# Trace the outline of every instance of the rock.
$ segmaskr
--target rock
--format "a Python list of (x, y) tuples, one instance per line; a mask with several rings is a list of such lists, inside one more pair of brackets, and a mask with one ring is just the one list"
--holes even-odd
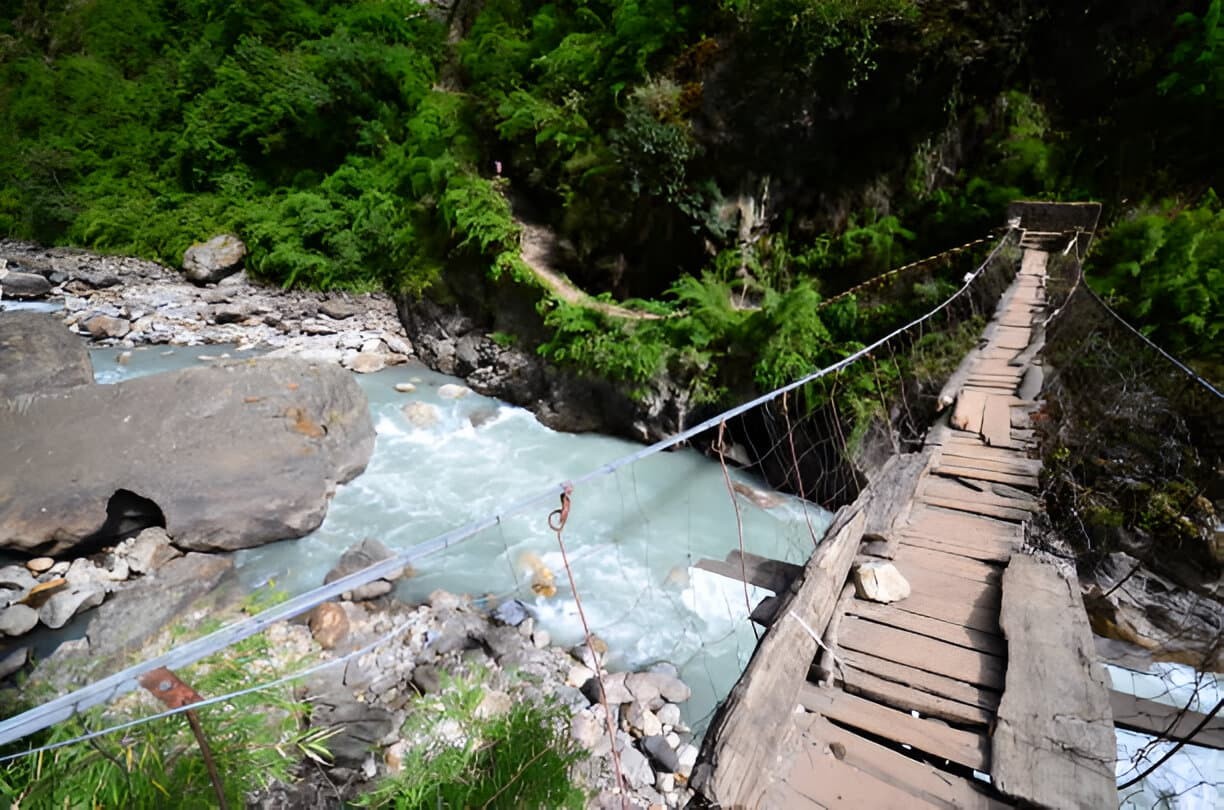
[(215, 323), (220, 325), (229, 324), (240, 323), (246, 320), (251, 314), (249, 308), (240, 304), (238, 305), (228, 305), (215, 307), (212, 312), (212, 318)]
[(673, 727), (678, 726), (681, 721), (681, 712), (679, 707), (673, 703), (667, 703), (657, 710), (656, 714), (663, 725)]
[(441, 674), (436, 667), (429, 665), (422, 665), (414, 668), (411, 683), (420, 694), (433, 694), (441, 691)]
[(129, 321), (123, 318), (104, 315), (95, 315), (84, 322), (84, 327), (91, 336), (98, 339), (105, 338), (122, 338), (130, 331), (131, 325)]
[(345, 360), (344, 366), (356, 373), (372, 373), (380, 371), (386, 367), (386, 359), (383, 354), (362, 351)]
[[(324, 578), (324, 584), (329, 584), (337, 580), (395, 556), (393, 552), (383, 543), (375, 539), (366, 539), (346, 550), (337, 563)], [(361, 601), (376, 598), (390, 592), (393, 588), (392, 581), (401, 577), (405, 571), (401, 568), (397, 568), (383, 576), (345, 593), (345, 597), (355, 601)]]
[(183, 268), (185, 276), (195, 284), (215, 283), (238, 271), (247, 252), (245, 244), (235, 235), (223, 234), (214, 237), (203, 243), (192, 244), (185, 252), (183, 258)]
[(37, 625), (39, 618), (39, 612), (25, 604), (16, 604), (0, 610), (0, 633), (9, 636), (18, 636), (27, 633)]
[(372, 452), (375, 437), (367, 401), (351, 375), (337, 367), (322, 367), (299, 361), (262, 359), (225, 363), (135, 378), (112, 385), (77, 386), (59, 395), (39, 397), (36, 406), (20, 409), (0, 407), (0, 458), (15, 460), (0, 478), (0, 547), (62, 555), (86, 539), (103, 541), (162, 524), (180, 548), (195, 550), (232, 550), (304, 535), (322, 523), (333, 490), (363, 470)]
[(490, 629), (484, 636), (484, 641), (494, 658), (498, 659), (512, 652), (522, 649), (524, 640), (515, 628), (507, 626), (498, 626)]
[(574, 715), (571, 724), (571, 738), (590, 751), (594, 751), (601, 739), (606, 738), (607, 731), (605, 723), (588, 711), (582, 711)]
[(403, 406), (402, 411), (412, 425), (419, 428), (428, 428), (438, 423), (439, 417), (436, 407), (428, 403), (414, 401)]
[(622, 772), (627, 782), (631, 787), (638, 788), (654, 785), (654, 773), (646, 757), (634, 747), (630, 745), (620, 751), (620, 763)]
[(2, 591), (8, 591), (20, 593), (34, 588), (38, 583), (34, 576), (24, 567), (19, 565), (8, 565), (0, 569), (0, 597), (4, 596)]
[(661, 708), (664, 702), (680, 703), (688, 700), (691, 695), (691, 689), (679, 679), (660, 672), (642, 672), (630, 674), (626, 680), (626, 686), (635, 698), (651, 709)]
[[(634, 700), (634, 696), (626, 686), (626, 673), (612, 673), (603, 677), (604, 695), (609, 706), (614, 706), (625, 703), (629, 703)], [(583, 693), (593, 705), (601, 702), (600, 697), (599, 682), (597, 678), (592, 677), (582, 687)]]
[(571, 687), (580, 688), (594, 677), (594, 671), (583, 665), (575, 665), (569, 669), (565, 680), (565, 684)]
[(383, 333), (381, 338), (383, 343), (387, 346), (388, 350), (398, 355), (409, 356), (413, 354), (412, 347), (410, 343), (404, 338), (388, 333)]
[(148, 574), (154, 572), (171, 560), (182, 555), (181, 551), (173, 547), (169, 536), (163, 528), (155, 526), (145, 529), (121, 547), (120, 553), (124, 556), (131, 571), (137, 574)]
[(35, 609), (40, 609), (52, 595), (68, 588), (69, 584), (66, 578), (55, 578), (37, 584), (22, 598), (21, 602)]
[(498, 417), (499, 411), (497, 407), (483, 407), (474, 411), (468, 415), (468, 419), (471, 425), (475, 428), (479, 428)]
[(61, 628), (76, 614), (101, 604), (106, 597), (106, 589), (98, 582), (86, 582), (60, 591), (52, 596), (39, 610), (38, 615), (43, 624), (53, 629)]
[(687, 779), (691, 774), (696, 763), (699, 751), (696, 747), (691, 744), (684, 744), (677, 751), (678, 766), (676, 772)]
[(639, 702), (635, 700), (626, 707), (622, 716), (622, 720), (628, 723), (630, 729), (640, 732), (642, 736), (648, 737), (662, 734), (662, 725), (657, 716)]
[(381, 339), (376, 338), (372, 338), (367, 340), (362, 341), (360, 345), (360, 352), (368, 354), (382, 354), (384, 349)]
[(491, 719), (508, 714), (513, 706), (513, 701), (509, 695), (499, 690), (487, 690), (473, 713), (479, 719)]
[(471, 393), (471, 389), (460, 385), (447, 383), (439, 387), (438, 392), (438, 396), (444, 399), (459, 399), (464, 397)]
[(208, 554), (190, 553), (168, 561), (157, 570), (155, 576), (137, 580), (116, 591), (91, 615), (87, 631), (93, 656), (125, 655), (141, 649), (149, 638), (183, 617), (194, 603), (205, 596), (218, 597), (234, 567), (233, 558)]
[(532, 633), (531, 638), (533, 645), (538, 649), (543, 649), (548, 647), (551, 642), (551, 634), (546, 630), (541, 628)]
[(502, 601), (493, 612), (493, 618), (505, 625), (517, 627), (529, 618), (529, 614), (523, 603), (516, 599)]
[(311, 728), (322, 729), (330, 732), (326, 744), (334, 763), (342, 767), (358, 768), (374, 748), (395, 727), (391, 712), (382, 707), (359, 702), (345, 689), (330, 693), (314, 696), (314, 707), (310, 720)]
[(910, 595), (910, 585), (891, 562), (883, 561), (870, 561), (857, 566), (854, 571), (854, 583), (858, 598), (883, 603), (888, 603), (904, 599)]
[(17, 299), (41, 298), (51, 291), (53, 285), (48, 279), (39, 274), (11, 271), (0, 273), (0, 294), (6, 297)]
[(640, 745), (662, 772), (673, 773), (678, 771), (680, 767), (679, 758), (676, 751), (672, 749), (664, 737), (655, 735), (643, 737)]
[(47, 557), (37, 557), (26, 562), (26, 566), (28, 570), (35, 574), (40, 574), (49, 570), (55, 563), (54, 559)]
[(349, 621), (346, 613), (339, 605), (333, 602), (327, 602), (319, 605), (311, 612), (308, 623), (313, 637), (323, 649), (334, 649), (348, 637), (350, 629)]
[(120, 365), (129, 365), (132, 355), (132, 351), (125, 351), (116, 356), (116, 363)]
[(675, 777), (673, 772), (662, 772), (657, 775), (655, 785), (656, 790), (664, 794), (672, 792), (675, 788)]
[(0, 400), (15, 398), (20, 395), (43, 394), (75, 386), (93, 384), (94, 376), (88, 352), (78, 337), (74, 335), (50, 313), (14, 311), (0, 313)]
[(26, 664), (29, 659), (29, 647), (20, 647), (0, 658), (0, 679), (6, 678), (20, 670)]
[(367, 309), (360, 304), (349, 300), (335, 298), (331, 298), (320, 303), (319, 308), (320, 312), (335, 320), (343, 320), (363, 313)]
[(394, 387), (394, 391), (401, 393), (412, 393), (417, 390), (415, 385), (411, 383), (397, 383)]

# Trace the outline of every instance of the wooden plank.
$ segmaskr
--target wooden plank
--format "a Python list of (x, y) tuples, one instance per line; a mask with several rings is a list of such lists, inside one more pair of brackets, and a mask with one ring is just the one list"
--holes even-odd
[(988, 397), (984, 409), (982, 435), (989, 446), (999, 446), (1011, 443), (1011, 429), (1010, 406), (1002, 397)]
[[(716, 713), (707, 732), (692, 784), (706, 799), (724, 806), (757, 806), (765, 794), (779, 749), (787, 744), (800, 686), (805, 682), (818, 646), (808, 629), (822, 635), (847, 578), (861, 538), (866, 519), (860, 498), (855, 504), (835, 516), (832, 535), (816, 548), (805, 567), (801, 582), (779, 600), (777, 616), (757, 646), (743, 675)], [(762, 726), (772, 730), (766, 738), (759, 733)]]
[(842, 684), (845, 691), (906, 712), (915, 711), (923, 716), (935, 718), (963, 726), (988, 726), (993, 718), (993, 713), (983, 708), (964, 704), (885, 679), (853, 667), (846, 667)]
[(802, 745), (788, 774), (771, 794), (768, 803), (761, 806), (793, 808), (800, 810), (807, 807), (835, 810), (857, 810), (861, 808), (920, 808), (924, 810), (937, 810), (940, 806), (920, 799), (904, 789), (876, 777), (847, 763), (836, 755), (827, 745), (819, 745), (808, 741)]
[(999, 657), (984, 654), (885, 625), (848, 616), (842, 622), (839, 643), (843, 647), (874, 655), (919, 669), (981, 686), (1002, 689), (1004, 678), (1005, 664)]
[(989, 771), (990, 756), (988, 743), (981, 735), (951, 727), (933, 720), (914, 717), (910, 714), (892, 709), (836, 689), (825, 689), (805, 684), (802, 694), (804, 707), (836, 722), (910, 746), (931, 755), (981, 771)]
[(990, 633), (1001, 633), (998, 622), (998, 607), (976, 604), (972, 602), (951, 602), (919, 594), (912, 594), (907, 599), (897, 604), (898, 609), (943, 620), (950, 623), (962, 625)]
[(971, 391), (962, 391), (958, 397), (950, 421), (951, 425), (956, 428), (976, 433), (980, 431), (981, 421), (985, 403), (985, 396), (979, 392)]
[(802, 738), (806, 741), (835, 751), (834, 744), (840, 745), (840, 758), (848, 764), (883, 781), (902, 787), (915, 797), (952, 810), (999, 810), (1007, 806), (982, 792), (990, 789), (984, 783), (951, 774), (846, 730), (815, 714), (807, 713), (797, 721), (802, 729)]
[[(1006, 458), (998, 458), (997, 453), (977, 455), (977, 451), (951, 447), (942, 447), (936, 465), (947, 464), (954, 466), (996, 471), (1018, 475), (1037, 476), (1042, 468), (1042, 462), (1038, 459), (1029, 459), (1012, 453)], [(987, 451), (991, 448), (980, 448)]]
[(997, 707), (1001, 698), (999, 691), (970, 684), (868, 654), (846, 649), (841, 656), (848, 667), (922, 691), (971, 706), (975, 706), (993, 712)]
[(1016, 541), (1022, 540), (1024, 536), (1023, 529), (1005, 521), (1000, 521), (985, 517), (975, 517), (953, 510), (927, 506), (911, 510), (908, 527), (925, 534), (938, 537), (943, 534), (968, 535), (973, 539), (983, 536)]
[(1000, 482), (1033, 489), (1038, 487), (1039, 481), (1035, 476), (1013, 474), (987, 469), (978, 469), (946, 464), (934, 467), (933, 472), (938, 475), (970, 479), (987, 482)]
[(995, 340), (993, 345), (1003, 348), (1020, 350), (1026, 348), (1031, 337), (1031, 329), (1027, 328), (1005, 327), (1000, 327), (996, 333)]
[(746, 581), (750, 584), (770, 591), (776, 594), (785, 592), (789, 587), (791, 579), (787, 577), (778, 575), (776, 571), (761, 569), (747, 562), (742, 568), (738, 561), (734, 563), (728, 561), (705, 559), (699, 559), (693, 566), (738, 581)]
[(1005, 657), (1007, 653), (1006, 641), (997, 635), (983, 632), (969, 627), (911, 613), (889, 605), (882, 605), (862, 600), (854, 600), (848, 608), (848, 613), (883, 624), (969, 649), (999, 657)]
[(974, 502), (1030, 511), (1037, 511), (1037, 499), (1025, 493), (1023, 497), (1013, 497), (1001, 495), (994, 491), (981, 492), (957, 481), (938, 476), (927, 476), (918, 490), (919, 497), (926, 498), (933, 496), (963, 500), (970, 500)]
[(1004, 545), (992, 543), (983, 543), (972, 546), (949, 542), (915, 533), (903, 532), (900, 537), (900, 547), (912, 546), (952, 554), (957, 554), (971, 559), (989, 562), (1007, 562), (1013, 554), (1017, 544), (1011, 542)]
[(1004, 693), (998, 710), (997, 725), (992, 738), (994, 761), (991, 771), (993, 784), (1004, 794), (1040, 806), (1085, 809), (1118, 806), (1113, 763), (1117, 752), (1106, 676), (1096, 657), (1092, 635), (1074, 574), (1030, 556), (1020, 555), (1013, 558), (1004, 576), (1000, 622), (1010, 648)]
[(987, 583), (996, 584), (1000, 582), (1003, 568), (999, 565), (940, 550), (935, 550), (914, 545), (906, 545), (899, 549), (894, 561), (902, 572), (912, 565), (934, 571), (946, 571), (965, 578)]
[(1027, 520), (1031, 517), (1030, 511), (1009, 507), (1001, 506), (983, 501), (976, 502), (935, 496), (923, 496), (922, 501), (927, 504), (962, 511), (967, 513), (1020, 522)]
[[(1125, 728), (1175, 740), (1183, 739), (1202, 723), (1206, 716), (1202, 713), (1112, 690), (1109, 696), (1115, 725)], [(1218, 714), (1194, 736), (1188, 739), (1190, 743), (1224, 751), (1224, 717)]]

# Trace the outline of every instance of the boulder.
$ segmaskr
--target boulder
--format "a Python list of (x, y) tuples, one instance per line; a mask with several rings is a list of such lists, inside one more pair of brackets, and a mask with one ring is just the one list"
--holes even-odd
[(378, 372), (387, 366), (385, 354), (379, 353), (362, 351), (345, 359), (344, 365), (353, 372), (364, 374)]
[(11, 399), (20, 395), (43, 393), (93, 383), (94, 379), (92, 367), (86, 347), (57, 318), (48, 313), (15, 311), (0, 313), (0, 399)]
[(445, 399), (459, 399), (464, 397), (471, 393), (471, 390), (465, 386), (448, 383), (439, 387), (438, 392), (438, 396)]
[(166, 563), (183, 554), (172, 546), (170, 538), (163, 528), (155, 526), (145, 529), (133, 538), (126, 541), (117, 549), (131, 571), (137, 574), (151, 574)]
[(360, 766), (377, 744), (394, 729), (393, 717), (387, 709), (357, 701), (346, 687), (326, 694), (314, 696), (314, 708), (310, 720), (311, 727), (328, 731), (326, 745), (336, 765), (355, 768)]
[(334, 488), (362, 471), (372, 453), (375, 435), (365, 395), (344, 369), (290, 360), (254, 360), (218, 364), (131, 379), (112, 385), (79, 386), (59, 394), (40, 397), (22, 407), (0, 401), (0, 458), (13, 459), (0, 483), (0, 548), (59, 555), (84, 542), (111, 541), (153, 525), (163, 525), (181, 549), (231, 550), (304, 535), (321, 524)]
[[(384, 544), (375, 539), (366, 539), (346, 550), (338, 562), (325, 577), (324, 584), (329, 584), (337, 580), (393, 557), (394, 553)], [(346, 592), (345, 597), (357, 601), (372, 599), (392, 591), (392, 581), (401, 577), (405, 573), (400, 567), (379, 578)]]
[(360, 314), (366, 311), (366, 307), (356, 302), (349, 300), (337, 298), (330, 298), (319, 304), (318, 311), (335, 320), (343, 320)]
[(247, 251), (245, 244), (236, 236), (223, 234), (214, 237), (206, 242), (194, 244), (185, 251), (183, 259), (183, 270), (189, 280), (197, 284), (215, 283), (239, 270)]
[(427, 428), (437, 424), (439, 417), (437, 408), (431, 404), (417, 401), (413, 401), (403, 406), (402, 411), (407, 419), (414, 427)]
[(662, 735), (651, 735), (643, 738), (640, 745), (662, 772), (669, 773), (675, 773), (680, 769), (679, 757)]
[(620, 751), (620, 763), (622, 772), (627, 782), (631, 787), (638, 788), (646, 786), (653, 786), (655, 780), (653, 771), (646, 757), (632, 745), (628, 745)]
[(123, 338), (131, 329), (131, 324), (127, 319), (103, 314), (99, 314), (89, 318), (83, 324), (86, 331), (93, 337), (97, 339), (110, 338)]
[(39, 274), (11, 271), (0, 273), (0, 294), (6, 297), (18, 299), (39, 298), (44, 296), (51, 291), (53, 285), (48, 279)]
[(889, 603), (907, 598), (910, 594), (910, 585), (892, 563), (885, 561), (870, 561), (857, 566), (854, 572), (854, 583), (858, 598), (883, 603)]
[(0, 634), (7, 636), (18, 636), (27, 633), (37, 625), (39, 617), (38, 611), (24, 604), (16, 604), (0, 610)]
[(394, 391), (401, 393), (412, 393), (416, 391), (416, 386), (411, 383), (397, 383), (394, 387)]
[(76, 614), (101, 604), (106, 597), (106, 590), (103, 585), (97, 582), (84, 582), (59, 591), (52, 595), (38, 611), (39, 618), (48, 628), (57, 629), (62, 627)]
[(691, 689), (679, 679), (660, 672), (641, 672), (628, 675), (626, 679), (626, 686), (636, 700), (653, 710), (661, 708), (665, 702), (678, 703), (688, 700), (691, 695)]

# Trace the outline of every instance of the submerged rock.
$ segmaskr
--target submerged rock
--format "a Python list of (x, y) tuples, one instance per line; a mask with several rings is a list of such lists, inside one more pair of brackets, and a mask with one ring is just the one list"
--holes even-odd
[(102, 543), (154, 525), (163, 525), (181, 549), (232, 550), (305, 534), (320, 525), (335, 487), (363, 471), (374, 448), (374, 431), (365, 396), (347, 371), (291, 360), (263, 360), (216, 365), (136, 378), (113, 385), (79, 386), (60, 395), (38, 397), (20, 408), (0, 402), (0, 457), (16, 460), (0, 481), (0, 548), (61, 555), (83, 543)]

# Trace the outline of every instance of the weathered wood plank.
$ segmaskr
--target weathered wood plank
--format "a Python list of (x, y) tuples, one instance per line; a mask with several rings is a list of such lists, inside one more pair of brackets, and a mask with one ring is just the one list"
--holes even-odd
[(846, 649), (842, 656), (849, 667), (951, 700), (992, 711), (997, 708), (1001, 697), (998, 691), (970, 684), (868, 654)]
[(888, 680), (852, 667), (847, 667), (844, 672), (843, 687), (846, 691), (903, 711), (917, 711), (920, 715), (932, 717), (961, 725), (986, 727), (990, 722), (994, 713), (980, 707), (971, 706)]
[(922, 499), (924, 503), (934, 506), (938, 506), (973, 514), (1020, 522), (1027, 520), (1031, 517), (1031, 513), (1027, 510), (993, 504), (985, 501), (964, 500), (930, 495), (923, 495)]
[(842, 623), (840, 641), (843, 647), (874, 655), (913, 667), (981, 686), (1002, 689), (1006, 665), (999, 657), (980, 653), (896, 628), (848, 616)]
[(964, 578), (986, 583), (996, 584), (1001, 582), (1003, 567), (988, 561), (982, 561), (962, 555), (909, 544), (899, 549), (894, 561), (903, 574), (912, 565), (935, 572), (948, 572)]
[(849, 694), (837, 689), (824, 689), (806, 684), (802, 692), (804, 707), (829, 719), (915, 748), (928, 754), (981, 771), (988, 771), (990, 761), (989, 742), (981, 735), (953, 728), (939, 722), (913, 716)]
[(985, 404), (985, 396), (979, 392), (973, 391), (963, 391), (958, 397), (950, 421), (951, 425), (956, 428), (976, 433), (980, 431), (982, 416)]
[(923, 507), (911, 510), (908, 527), (915, 531), (937, 537), (952, 535), (949, 539), (954, 540), (961, 537), (973, 540), (983, 536), (1004, 540), (1021, 541), (1024, 535), (1022, 528), (1008, 522), (982, 517), (967, 515), (962, 512), (935, 507)]
[[(867, 519), (859, 502), (849, 508), (849, 520), (844, 512), (834, 519), (835, 533), (818, 546), (805, 566), (802, 579), (781, 598), (777, 616), (757, 646), (745, 672), (717, 712), (706, 735), (692, 785), (709, 800), (725, 806), (757, 806), (767, 790), (777, 752), (787, 741), (800, 688), (805, 681), (818, 647), (808, 630), (823, 633), (848, 575)], [(766, 739), (758, 732), (761, 727), (772, 729)]]
[(1003, 657), (1007, 654), (1007, 643), (998, 635), (987, 633), (969, 627), (911, 613), (890, 605), (883, 605), (855, 599), (848, 609), (848, 613), (896, 628), (975, 651)]
[(1035, 473), (1041, 470), (1041, 461), (1037, 459), (1031, 459), (1024, 455), (1011, 450), (988, 447), (980, 443), (975, 446), (963, 446), (959, 444), (954, 445), (950, 442), (945, 442), (940, 449), (941, 458), (947, 456), (954, 456), (973, 459), (984, 462), (992, 462), (1010, 467), (1026, 468)]
[(907, 546), (919, 547), (949, 554), (957, 554), (972, 559), (987, 562), (1005, 562), (1010, 559), (1017, 545), (1013, 542), (992, 542), (980, 541), (973, 546), (930, 537), (923, 534), (906, 531), (901, 534), (900, 543), (902, 547)]
[(992, 739), (994, 758), (990, 776), (1002, 793), (1041, 806), (1090, 809), (1118, 806), (1113, 764), (1117, 752), (1105, 672), (1097, 660), (1091, 632), (1074, 575), (1026, 555), (1013, 557), (1004, 576), (1000, 622), (1010, 648), (1005, 688)]
[(988, 445), (996, 447), (1011, 443), (1011, 428), (1010, 407), (1007, 401), (1000, 397), (988, 397), (984, 409), (982, 434)]
[[(803, 739), (824, 748), (831, 747), (835, 743), (841, 746), (840, 753), (844, 762), (883, 781), (902, 787), (918, 798), (952, 810), (999, 810), (1007, 806), (976, 789), (972, 781), (948, 773), (848, 731), (815, 714), (808, 713), (798, 721), (803, 730)], [(976, 783), (986, 789), (984, 784)]]
[[(1177, 740), (1183, 739), (1203, 722), (1205, 714), (1116, 691), (1110, 690), (1110, 701), (1115, 725), (1120, 727)], [(1224, 716), (1218, 715), (1189, 740), (1191, 743), (1224, 751)]]
[(955, 624), (960, 624), (990, 633), (1001, 633), (998, 623), (997, 607), (963, 602), (951, 602), (918, 594), (913, 594), (901, 603), (897, 603), (899, 609), (939, 619)]
[(1034, 476), (1014, 474), (987, 469), (981, 469), (944, 463), (934, 468), (933, 472), (938, 475), (971, 479), (988, 482), (1000, 482), (1033, 489), (1037, 488), (1039, 480)]

